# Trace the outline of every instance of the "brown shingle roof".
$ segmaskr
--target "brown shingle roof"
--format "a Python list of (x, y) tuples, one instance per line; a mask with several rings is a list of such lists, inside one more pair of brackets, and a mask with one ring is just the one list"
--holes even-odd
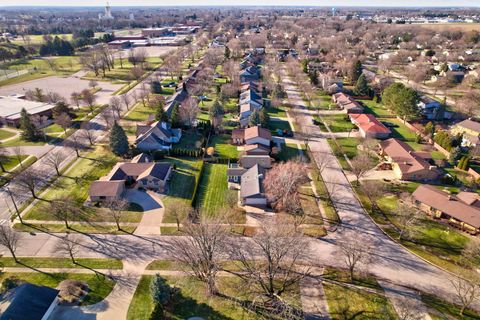
[(480, 123), (472, 120), (471, 119), (467, 119), (457, 124), (457, 126), (461, 127), (480, 133)]
[(116, 196), (123, 187), (124, 189), (125, 182), (124, 180), (116, 181), (107, 181), (100, 180), (96, 181), (93, 181), (91, 185), (89, 190), (89, 194), (90, 196), (99, 197), (101, 196), (110, 197)]
[(259, 126), (254, 126), (246, 129), (245, 130), (245, 140), (251, 139), (253, 138), (260, 137), (269, 140), (273, 139), (269, 130), (261, 127)]
[(448, 194), (430, 185), (420, 185), (412, 195), (414, 199), (438, 210), (453, 218), (466, 223), (476, 228), (480, 228), (480, 209), (469, 205), (456, 196)]
[(391, 138), (386, 140), (379, 143), (384, 153), (390, 157), (393, 162), (397, 163), (402, 173), (411, 173), (416, 172), (422, 170), (427, 170), (430, 168), (430, 164), (424, 159), (417, 154), (415, 152), (409, 145), (404, 142), (394, 138)]

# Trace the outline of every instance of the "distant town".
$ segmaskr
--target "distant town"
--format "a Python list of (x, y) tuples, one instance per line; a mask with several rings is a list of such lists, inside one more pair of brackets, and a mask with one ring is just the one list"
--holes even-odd
[(12, 3), (0, 10), (0, 320), (93, 319), (399, 319), (403, 320), (480, 319), (480, 8), (293, 7), (172, 7), (120, 7), (107, 2), (100, 7), (30, 7)]

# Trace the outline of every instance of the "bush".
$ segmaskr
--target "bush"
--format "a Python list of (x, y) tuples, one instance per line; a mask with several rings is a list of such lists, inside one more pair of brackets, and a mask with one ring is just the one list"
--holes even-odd
[(2, 292), (7, 291), (16, 287), (23, 283), (22, 282), (22, 281), (15, 276), (11, 276), (11, 277), (6, 278), (2, 281), (1, 286), (1, 290)]
[(153, 153), (153, 159), (156, 161), (161, 160), (165, 158), (165, 151), (161, 150), (155, 150)]

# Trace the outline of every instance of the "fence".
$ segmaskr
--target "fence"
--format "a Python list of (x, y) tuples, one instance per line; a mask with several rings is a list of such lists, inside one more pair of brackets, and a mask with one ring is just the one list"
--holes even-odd
[[(7, 73), (7, 70), (1, 70), (0, 73), (4, 72), (4, 75), (0, 76), (0, 81), (1, 81), (13, 78), (26, 74), (30, 73), (33, 70), (28, 69), (24, 69), (22, 70), (18, 70), (11, 72)], [(10, 71), (12, 71), (11, 69)]]

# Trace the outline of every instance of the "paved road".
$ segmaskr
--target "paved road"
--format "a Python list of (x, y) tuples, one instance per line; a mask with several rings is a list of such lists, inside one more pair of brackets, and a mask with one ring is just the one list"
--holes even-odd
[[(354, 239), (369, 245), (372, 249), (372, 260), (367, 270), (378, 277), (395, 283), (426, 291), (453, 300), (455, 295), (450, 282), (451, 275), (425, 262), (388, 238), (373, 222), (363, 209), (327, 141), (323, 136), (318, 126), (312, 125), (312, 114), (307, 112), (299, 119), (303, 124), (302, 128), (307, 130), (314, 138), (309, 142), (309, 146), (316, 161), (326, 157), (329, 164), (322, 174), (328, 190), (332, 191), (332, 198), (342, 222), (336, 233), (330, 234), (321, 241), (312, 242), (312, 257), (318, 257), (320, 263), (327, 261), (331, 264), (341, 264), (341, 259), (335, 251), (335, 243), (343, 239)], [(303, 108), (303, 100), (290, 78), (284, 73), (282, 78), (290, 103)]]

